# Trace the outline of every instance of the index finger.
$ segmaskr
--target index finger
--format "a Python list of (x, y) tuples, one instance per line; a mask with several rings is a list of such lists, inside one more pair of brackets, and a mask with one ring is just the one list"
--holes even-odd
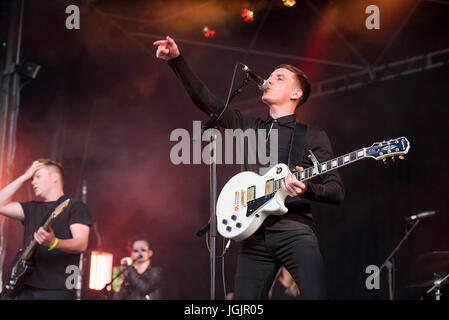
[(167, 41), (170, 45), (174, 45), (174, 41), (171, 37), (167, 36), (166, 39)]
[(165, 40), (158, 40), (154, 42), (153, 43), (154, 46), (158, 46), (162, 44), (165, 44), (169, 41)]
[(39, 228), (37, 233), (40, 234), (44, 235), (44, 236), (48, 234), (48, 232), (44, 229), (41, 227)]
[(40, 162), (36, 160), (32, 162), (30, 166), (31, 167), (35, 167), (39, 165), (40, 163)]

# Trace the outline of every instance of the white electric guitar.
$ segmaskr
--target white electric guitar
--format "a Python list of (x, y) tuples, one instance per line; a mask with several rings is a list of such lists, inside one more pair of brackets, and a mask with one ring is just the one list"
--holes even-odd
[[(224, 186), (218, 198), (217, 205), (217, 230), (223, 237), (237, 241), (243, 240), (252, 235), (269, 215), (284, 215), (288, 210), (284, 203), (287, 194), (281, 189), (281, 182), (291, 172), (287, 165), (281, 163), (272, 167), (263, 177), (251, 171), (242, 172), (232, 177)], [(376, 143), (367, 148), (363, 148), (320, 164), (311, 151), (309, 156), (314, 165), (299, 172), (292, 172), (299, 181), (306, 181), (320, 175), (368, 157), (378, 160), (390, 157), (398, 156), (402, 160), (410, 147), (409, 141), (404, 137)]]

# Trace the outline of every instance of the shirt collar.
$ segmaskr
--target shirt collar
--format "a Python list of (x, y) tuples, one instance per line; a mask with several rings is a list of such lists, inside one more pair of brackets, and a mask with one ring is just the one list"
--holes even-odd
[(274, 121), (275, 120), (281, 125), (285, 126), (292, 127), (295, 125), (296, 121), (296, 115), (295, 113), (290, 115), (285, 116), (275, 119), (272, 118), (271, 115), (268, 115), (266, 122), (265, 120), (265, 125), (267, 125)]

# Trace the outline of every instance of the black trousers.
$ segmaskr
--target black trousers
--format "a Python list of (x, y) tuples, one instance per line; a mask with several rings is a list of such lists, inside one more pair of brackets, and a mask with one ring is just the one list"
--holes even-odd
[(55, 290), (38, 288), (27, 286), (25, 286), (17, 298), (20, 300), (74, 300), (74, 292), (67, 290)]
[(234, 299), (255, 300), (267, 299), (269, 291), (279, 268), (283, 266), (289, 271), (298, 286), (302, 299), (327, 299), (323, 260), (319, 248), (318, 240), (312, 229), (305, 224), (296, 230), (276, 231), (260, 229), (250, 237), (240, 243), (235, 282)]

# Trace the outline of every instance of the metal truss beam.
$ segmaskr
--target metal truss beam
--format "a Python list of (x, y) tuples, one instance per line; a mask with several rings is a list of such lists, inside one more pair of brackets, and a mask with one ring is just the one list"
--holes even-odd
[[(382, 65), (374, 68), (374, 79), (371, 78), (371, 70), (365, 70), (351, 73), (339, 76), (316, 82), (312, 86), (312, 93), (309, 98), (309, 100), (327, 95), (359, 88), (376, 81), (383, 81), (393, 79), (397, 77), (405, 76), (432, 69), (442, 67), (449, 64), (449, 48), (424, 54)], [(244, 106), (260, 101), (260, 95), (240, 101), (234, 102), (232, 106)], [(255, 108), (245, 108), (242, 112), (246, 114), (255, 112)]]
[[(311, 62), (315, 63), (347, 68), (361, 70), (366, 68), (363, 66), (333, 61), (328, 60), (316, 59), (300, 56), (290, 55), (286, 54), (263, 51), (257, 50), (251, 50), (251, 54), (255, 55), (259, 55), (280, 58), (288, 59)], [(230, 46), (212, 43), (208, 43), (204, 42), (185, 39), (176, 39), (176, 42), (181, 43), (212, 48), (245, 53), (249, 50), (244, 48)], [(166, 36), (134, 32), (127, 32), (128, 35), (136, 37), (154, 39), (164, 39)]]
[(423, 1), (436, 3), (441, 4), (449, 5), (449, 1), (437, 0), (423, 0)]
[(380, 81), (389, 80), (397, 77), (409, 75), (435, 68), (442, 67), (449, 64), (449, 48), (444, 49), (420, 55), (375, 67), (372, 71), (374, 72), (374, 79), (371, 79), (369, 70), (365, 70), (344, 75), (316, 82), (316, 83), (312, 85), (312, 93), (309, 99), (330, 94), (358, 88), (375, 81)]

